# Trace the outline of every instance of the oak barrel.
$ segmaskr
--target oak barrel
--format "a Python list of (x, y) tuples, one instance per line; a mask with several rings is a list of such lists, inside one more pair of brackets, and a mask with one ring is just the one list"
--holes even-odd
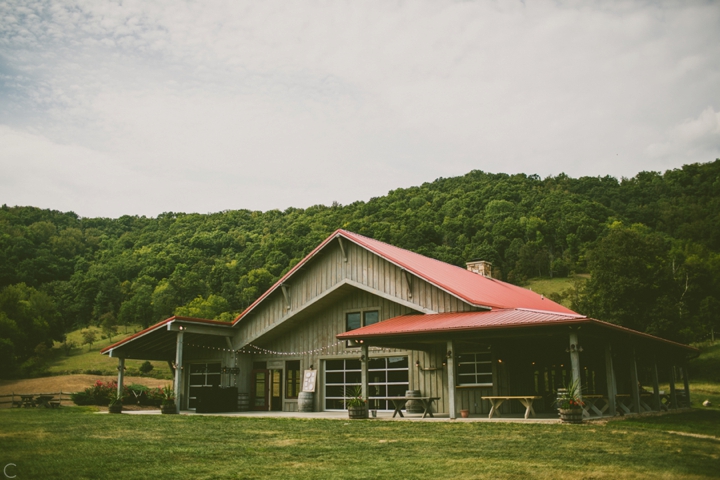
[[(422, 414), (424, 411), (424, 409), (421, 401), (415, 400), (408, 400), (405, 405), (406, 412), (412, 414)], [(406, 390), (406, 397), (420, 397), (421, 395), (420, 390)]]
[(303, 392), (298, 393), (298, 412), (314, 412), (314, 392)]

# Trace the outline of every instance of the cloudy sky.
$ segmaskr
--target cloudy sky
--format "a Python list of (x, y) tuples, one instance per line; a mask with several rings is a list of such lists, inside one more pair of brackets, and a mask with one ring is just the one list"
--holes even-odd
[(164, 211), (207, 212), (242, 208), (263, 210), (365, 200), (396, 188), (479, 170), (507, 173), (632, 176), (643, 170), (663, 170), (720, 158), (720, 4), (716, 2), (545, 2), (416, 0), (412, 1), (201, 1), (7, 0), (0, 2), (0, 203), (68, 210), (87, 216), (156, 215)]

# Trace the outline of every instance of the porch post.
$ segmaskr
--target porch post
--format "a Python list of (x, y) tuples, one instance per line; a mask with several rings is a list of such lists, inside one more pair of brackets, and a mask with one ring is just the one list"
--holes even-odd
[(174, 380), (174, 390), (176, 401), (176, 407), (179, 414), (181, 408), (182, 394), (183, 391), (182, 386), (183, 342), (184, 331), (180, 330), (177, 334), (176, 343), (175, 373)]
[(613, 366), (611, 345), (609, 342), (605, 347), (605, 359), (606, 377), (608, 396), (608, 405), (610, 416), (617, 416), (616, 403), (616, 384)]
[(455, 365), (454, 358), (456, 353), (454, 349), (454, 342), (450, 339), (447, 343), (447, 373), (448, 395), (448, 410), (450, 419), (456, 419), (455, 391)]
[(362, 397), (367, 403), (369, 394), (368, 377), (369, 351), (368, 345), (363, 343), (361, 347), (361, 379)]
[(580, 389), (580, 396), (582, 395), (581, 378), (580, 369), (579, 350), (579, 346), (577, 333), (573, 331), (569, 334), (570, 350), (570, 354), (572, 373), (572, 381), (577, 383)]
[(683, 379), (685, 391), (685, 395), (686, 405), (684, 405), (688, 408), (691, 406), (690, 399), (689, 378), (688, 377), (688, 369), (686, 364), (683, 364), (682, 369)]
[(661, 404), (659, 392), (659, 382), (658, 378), (657, 361), (655, 356), (654, 358), (653, 367), (651, 373), (652, 373), (653, 391), (653, 406), (656, 411), (661, 411)]
[(120, 396), (122, 395), (124, 387), (124, 382), (125, 360), (121, 356), (118, 360), (118, 372), (117, 391), (117, 395)]
[(671, 405), (673, 409), (678, 409), (675, 381), (675, 366), (673, 365), (670, 369), (670, 395)]
[(630, 368), (630, 383), (631, 381), (630, 391), (633, 407), (636, 413), (642, 413), (640, 403), (639, 388), (639, 384), (637, 370), (636, 357), (636, 353), (634, 347), (631, 349)]

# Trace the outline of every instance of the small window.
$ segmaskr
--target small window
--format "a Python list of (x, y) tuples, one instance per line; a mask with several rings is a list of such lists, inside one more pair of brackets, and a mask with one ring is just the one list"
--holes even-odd
[(301, 378), (300, 373), (300, 360), (295, 361), (286, 361), (285, 367), (286, 373), (286, 398), (291, 399), (297, 398), (300, 390), (300, 382)]
[[(366, 311), (346, 312), (346, 331), (350, 331), (379, 322), (379, 310), (368, 310)], [(347, 347), (356, 347), (360, 345), (353, 340), (349, 340), (345, 342)]]
[(468, 385), (490, 387), (493, 383), (491, 353), (487, 351), (485, 352), (462, 353), (457, 356), (457, 367), (458, 385)]

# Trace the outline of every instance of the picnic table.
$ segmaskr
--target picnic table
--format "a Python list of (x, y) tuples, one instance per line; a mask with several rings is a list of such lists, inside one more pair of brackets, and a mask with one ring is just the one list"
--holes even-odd
[(34, 398), (34, 395), (20, 395), (21, 399), (21, 403), (22, 407), (28, 408), (31, 407), (35, 407), (36, 405)]
[(583, 410), (583, 417), (590, 417), (593, 412), (599, 416), (603, 416), (603, 415), (609, 408), (609, 401), (607, 396), (598, 394), (589, 394), (581, 396), (584, 403)]
[(491, 409), (488, 418), (492, 418), (494, 416), (501, 417), (499, 410), (500, 406), (506, 401), (514, 400), (518, 400), (526, 409), (524, 417), (526, 419), (535, 415), (535, 412), (532, 405), (534, 401), (543, 398), (540, 396), (483, 396), (482, 398), (491, 401)]
[(421, 402), (424, 411), (423, 412), (422, 418), (426, 418), (427, 415), (434, 418), (431, 407), (433, 402), (439, 400), (441, 397), (411, 397), (405, 396), (403, 397), (372, 397), (371, 400), (388, 400), (392, 401), (394, 408), (393, 418), (398, 414), (404, 418), (404, 416), (401, 410), (408, 401), (415, 400)]
[(47, 408), (51, 408), (49, 402), (55, 399), (52, 395), (38, 395), (35, 401), (38, 406), (43, 406)]

